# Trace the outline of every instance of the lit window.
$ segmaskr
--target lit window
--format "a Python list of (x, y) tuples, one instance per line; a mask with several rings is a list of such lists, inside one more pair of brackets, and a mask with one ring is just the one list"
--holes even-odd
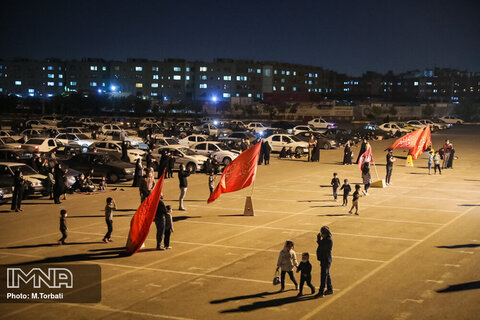
[(95, 82), (90, 82), (90, 86), (92, 87), (96, 87), (97, 85), (97, 83)]
[(419, 84), (419, 82), (415, 81), (414, 84), (414, 86), (418, 86)]
[(22, 81), (15, 81), (15, 85), (20, 86), (22, 83)]
[(230, 98), (231, 96), (231, 94), (229, 93), (223, 93), (223, 98)]
[(274, 73), (275, 75), (279, 73), (278, 72), (277, 70), (274, 70)]
[(143, 88), (143, 84), (141, 83), (136, 83), (136, 88)]
[(311, 86), (312, 83), (311, 79), (310, 81), (309, 79), (308, 84), (310, 84)]
[(63, 86), (63, 82), (58, 82), (58, 86)]
[(309, 78), (311, 78), (313, 77), (312, 73), (309, 73), (308, 77), (309, 75)]
[(248, 97), (252, 97), (252, 93), (248, 93), (247, 97), (248, 95)]
[(252, 73), (253, 72), (253, 68), (248, 68), (248, 73)]
[(439, 91), (437, 89), (433, 89), (433, 93), (437, 93)]
[(206, 89), (207, 88), (207, 84), (203, 83), (204, 84), (200, 84), (199, 87), (201, 89)]
[(190, 67), (186, 67), (186, 72), (190, 72)]
[(73, 81), (71, 82), (70, 83), (71, 86), (76, 86), (77, 84), (77, 82)]
[(296, 87), (292, 87), (292, 91), (296, 91)]
[(201, 78), (201, 80), (207, 80), (207, 76), (205, 75), (203, 75), (199, 78)]
[(285, 83), (285, 79), (283, 77), (281, 80), (282, 83)]
[(158, 88), (158, 83), (152, 83), (151, 86), (153, 88)]
[(285, 71), (283, 70), (281, 70), (281, 74), (284, 75), (285, 75)]
[(290, 75), (290, 71), (286, 71), (286, 75)]
[(34, 93), (36, 91), (33, 89), (28, 89), (29, 94), (30, 93)]
[(238, 93), (235, 94), (236, 97), (240, 97), (240, 94)]
[(241, 80), (241, 76), (236, 76), (236, 80), (239, 81)]
[(121, 70), (120, 69), (120, 66), (114, 66), (114, 70), (117, 71)]
[(102, 71), (106, 71), (107, 70), (106, 66), (102, 66)]
[(293, 75), (296, 76), (296, 71), (293, 71)]
[(97, 71), (97, 66), (90, 66), (90, 70), (93, 71)]
[(426, 82), (426, 85), (431, 86), (432, 84), (432, 82)]
[(223, 76), (223, 80), (226, 81), (231, 81), (231, 76), (227, 75), (229, 76)]
[(261, 69), (258, 68), (257, 70), (257, 74), (260, 74), (261, 73)]
[(190, 76), (188, 75), (186, 75), (186, 80), (189, 81), (190, 80)]
[(153, 79), (158, 80), (159, 79), (159, 75), (158, 74), (154, 74), (152, 77)]
[(47, 86), (54, 86), (54, 82), (47, 82)]
[(154, 71), (158, 72), (159, 68), (157, 67), (152, 67), (152, 71)]
[(181, 75), (174, 75), (173, 78), (173, 80), (181, 80), (182, 76), (181, 78)]
[(261, 98), (261, 94), (257, 94), (257, 96), (256, 94), (257, 98)]
[(271, 69), (264, 69), (264, 74), (266, 77), (270, 77), (271, 75)]
[(273, 86), (272, 89), (274, 91), (276, 91), (276, 86)]
[(207, 67), (203, 66), (204, 67), (200, 67), (199, 70), (201, 72), (206, 72), (207, 71)]
[(63, 79), (63, 74), (58, 74), (58, 78), (60, 79)]
[(316, 72), (315, 74), (315, 78), (318, 78), (318, 74)]
[(54, 70), (53, 66), (48, 66), (48, 68), (46, 69), (50, 70)]
[(153, 92), (152, 91), (151, 96), (158, 96), (158, 93)]
[(0, 88), (0, 92), (3, 92), (3, 88)]
[(136, 66), (135, 69), (135, 71), (140, 72), (138, 71), (143, 71), (143, 67), (139, 66)]
[(48, 74), (48, 78), (55, 78), (55, 75), (53, 74)]
[(284, 86), (281, 86), (280, 90), (283, 91), (284, 91)]
[(176, 72), (180, 72), (181, 71), (181, 67), (173, 67), (173, 71)]

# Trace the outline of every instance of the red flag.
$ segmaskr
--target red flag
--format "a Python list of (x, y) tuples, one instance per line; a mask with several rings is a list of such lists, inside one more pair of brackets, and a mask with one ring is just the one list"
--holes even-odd
[(126, 251), (132, 255), (140, 249), (148, 235), (152, 223), (155, 217), (156, 212), (161, 196), (164, 179), (164, 173), (157, 182), (152, 192), (141, 204), (138, 208), (131, 221), (129, 235), (126, 246)]
[(208, 204), (214, 201), (223, 193), (234, 192), (249, 186), (255, 180), (259, 155), (261, 146), (261, 142), (252, 146), (243, 152), (225, 168), (219, 183), (216, 188), (207, 201)]
[(418, 139), (423, 131), (423, 127), (414, 131), (403, 136), (395, 141), (388, 149), (410, 149), (414, 147), (417, 142)]
[(428, 126), (424, 128), (423, 131), (414, 147), (411, 149), (409, 153), (412, 154), (412, 159), (417, 159), (419, 155), (421, 155), (427, 148), (431, 146), (431, 132), (429, 124), (426, 125)]
[(362, 170), (365, 162), (369, 162), (373, 163), (373, 155), (371, 149), (371, 147), (369, 147), (360, 157), (358, 163), (360, 170)]

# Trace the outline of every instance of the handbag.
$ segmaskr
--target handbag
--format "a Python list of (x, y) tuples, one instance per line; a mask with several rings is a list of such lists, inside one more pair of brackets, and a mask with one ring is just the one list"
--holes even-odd
[(280, 272), (276, 271), (273, 279), (273, 284), (274, 286), (280, 284), (281, 280), (280, 279), (279, 273)]

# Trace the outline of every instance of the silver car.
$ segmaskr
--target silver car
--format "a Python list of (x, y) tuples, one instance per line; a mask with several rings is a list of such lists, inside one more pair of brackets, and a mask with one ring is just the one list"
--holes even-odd
[(182, 145), (168, 145), (170, 146), (165, 146), (154, 149), (152, 153), (157, 160), (159, 164), (162, 153), (166, 151), (173, 155), (175, 159), (174, 169), (179, 169), (180, 165), (183, 164), (187, 170), (193, 173), (197, 171), (201, 171), (205, 162), (208, 159), (205, 156), (196, 154), (194, 151)]

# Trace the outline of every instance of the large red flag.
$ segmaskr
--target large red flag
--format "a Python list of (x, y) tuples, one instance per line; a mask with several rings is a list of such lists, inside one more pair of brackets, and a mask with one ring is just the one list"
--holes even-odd
[(233, 192), (244, 188), (250, 186), (255, 179), (256, 175), (258, 160), (261, 146), (261, 142), (252, 146), (243, 152), (225, 168), (219, 183), (207, 201), (208, 204), (214, 201), (223, 193)]
[(416, 144), (418, 140), (418, 139), (423, 131), (423, 127), (414, 131), (403, 136), (395, 141), (388, 149), (409, 149), (413, 148)]
[(431, 132), (429, 124), (426, 125), (428, 126), (424, 128), (423, 131), (414, 147), (410, 150), (409, 154), (411, 154), (413, 159), (417, 159), (419, 155), (421, 155), (427, 148), (431, 146)]
[(362, 170), (365, 162), (369, 162), (373, 163), (373, 156), (371, 147), (368, 147), (366, 151), (360, 156), (358, 163), (360, 170)]
[(147, 237), (152, 223), (155, 217), (156, 212), (161, 196), (164, 179), (164, 172), (161, 177), (157, 182), (152, 192), (141, 204), (138, 208), (131, 221), (129, 236), (126, 245), (126, 251), (132, 255), (140, 249)]

